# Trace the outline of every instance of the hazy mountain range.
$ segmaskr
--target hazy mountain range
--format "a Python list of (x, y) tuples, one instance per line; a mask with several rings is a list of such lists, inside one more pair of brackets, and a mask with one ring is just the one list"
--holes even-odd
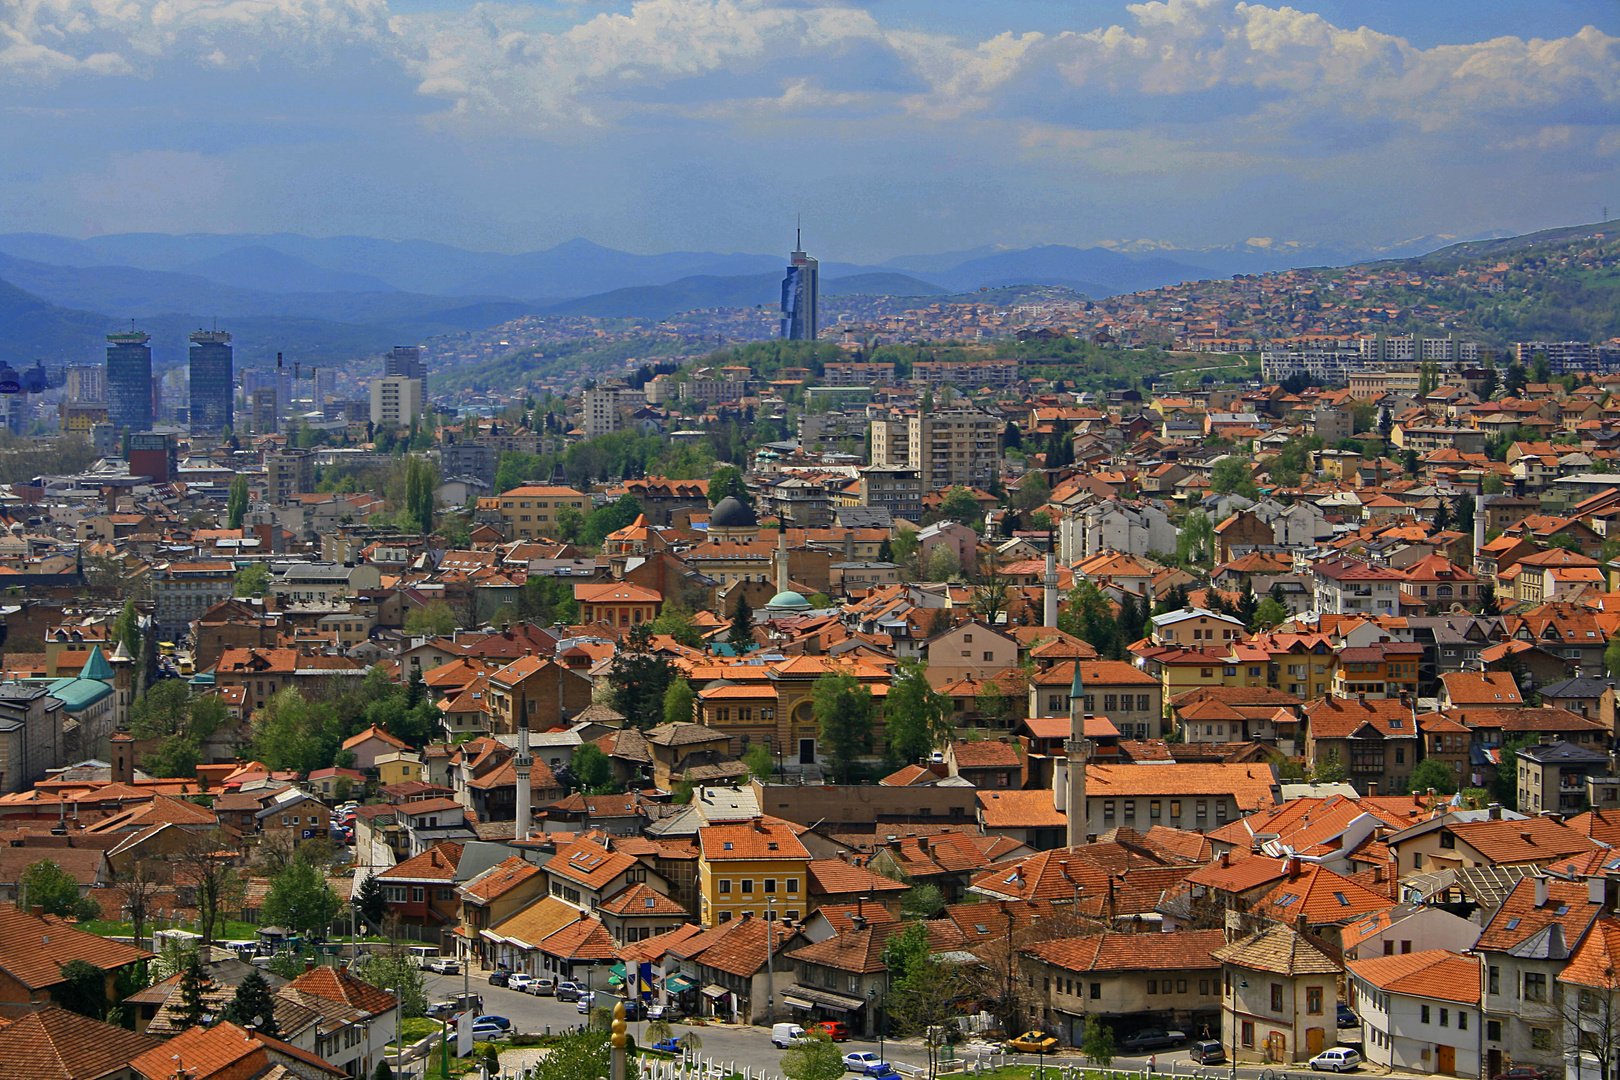
[[(117, 234), (81, 240), (36, 233), (0, 234), (0, 359), (56, 362), (97, 359), (106, 328), (132, 318), (154, 334), (154, 360), (163, 365), (183, 358), (184, 333), (219, 320), (236, 334), (242, 363), (263, 362), (280, 350), (313, 362), (330, 362), (443, 333), (488, 328), (526, 313), (662, 319), (689, 309), (777, 304), (785, 255), (708, 252), (626, 253), (578, 239), (541, 251), (514, 255), (472, 251), (436, 243), (355, 237), (312, 238), (293, 234)], [(875, 266), (829, 261), (819, 264), (824, 295), (939, 296), (1021, 284), (1060, 285), (1095, 298), (1203, 278), (1422, 255), (1459, 238), (1424, 237), (1383, 249), (1356, 250), (1257, 241), (1189, 252), (1146, 240), (1085, 248), (1051, 245), (1021, 249), (993, 248), (898, 257)]]

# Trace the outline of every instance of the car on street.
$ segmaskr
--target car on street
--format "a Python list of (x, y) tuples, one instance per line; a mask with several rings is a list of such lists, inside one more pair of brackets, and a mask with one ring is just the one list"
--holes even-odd
[(845, 1055), (843, 1059), (846, 1070), (869, 1076), (878, 1076), (885, 1075), (893, 1071), (891, 1066), (877, 1054), (872, 1052), (856, 1052)]
[(1337, 1027), (1342, 1028), (1356, 1027), (1360, 1025), (1360, 1020), (1356, 1013), (1343, 1003), (1337, 1006)]
[(571, 981), (563, 981), (556, 986), (555, 996), (559, 1002), (571, 1002), (576, 1001), (587, 992), (586, 987)]
[(847, 1023), (839, 1021), (821, 1021), (810, 1025), (809, 1031), (824, 1033), (831, 1041), (836, 1042), (848, 1041), (850, 1034)]
[[(773, 1025), (771, 1039), (773, 1046), (782, 1049), (798, 1045), (808, 1041), (808, 1037), (803, 1027), (793, 1023), (777, 1023)], [(844, 1062), (848, 1067), (848, 1056)]]
[(1189, 1052), (1189, 1060), (1201, 1065), (1211, 1065), (1224, 1063), (1226, 1059), (1222, 1043), (1217, 1040), (1202, 1040), (1194, 1043)]
[(512, 1033), (512, 1023), (507, 1017), (486, 1014), (478, 1017), (473, 1021), (472, 1034), (475, 1039), (506, 1038)]
[(680, 1053), (683, 1048), (680, 1039), (676, 1037), (671, 1037), (655, 1042), (651, 1047), (653, 1050), (673, 1053)]
[(505, 970), (498, 969), (490, 973), (487, 980), (489, 985), (505, 987), (509, 985), (509, 981), (512, 973)]
[(427, 1017), (434, 1020), (446, 1019), (456, 1014), (459, 1010), (456, 1002), (450, 1001), (439, 1001), (431, 1004), (426, 1011)]
[(1031, 1030), (1008, 1041), (1008, 1046), (1016, 1052), (1023, 1053), (1043, 1054), (1056, 1051), (1058, 1040), (1053, 1036), (1038, 1030)]
[(550, 996), (554, 994), (556, 989), (556, 981), (553, 976), (535, 976), (527, 989), (528, 993), (537, 996)]
[(506, 984), (509, 989), (521, 992), (529, 992), (536, 978), (526, 973), (519, 972), (511, 974)]
[(1176, 1047), (1187, 1041), (1186, 1033), (1176, 1030), (1150, 1028), (1141, 1031), (1127, 1038), (1120, 1044), (1121, 1049), (1129, 1051), (1138, 1050), (1154, 1051)]
[(1362, 1062), (1361, 1056), (1356, 1050), (1345, 1047), (1336, 1047), (1324, 1051), (1309, 1060), (1309, 1066), (1314, 1071), (1327, 1071), (1344, 1072), (1357, 1070)]
[(650, 1006), (648, 1010), (648, 1020), (656, 1020), (672, 1021), (680, 1018), (680, 1010), (678, 1005), (672, 1003), (668, 1004), (655, 1004)]
[(582, 993), (577, 1000), (577, 1011), (583, 1015), (588, 1015), (594, 1004), (597, 994), (594, 992), (587, 991)]
[(428, 970), (440, 975), (455, 975), (460, 974), (460, 962), (453, 958), (443, 957), (432, 960), (428, 965)]

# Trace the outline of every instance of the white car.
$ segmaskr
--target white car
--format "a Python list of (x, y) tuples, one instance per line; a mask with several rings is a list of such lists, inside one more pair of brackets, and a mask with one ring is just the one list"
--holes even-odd
[(1362, 1064), (1362, 1057), (1355, 1049), (1343, 1047), (1336, 1047), (1324, 1051), (1309, 1060), (1309, 1066), (1314, 1071), (1328, 1071), (1343, 1072), (1356, 1070)]
[(460, 973), (460, 964), (455, 958), (442, 957), (430, 961), (427, 966), (430, 971), (440, 975), (455, 975)]
[(507, 985), (508, 989), (528, 993), (532, 984), (536, 981), (534, 976), (524, 973), (513, 973), (509, 978)]
[(881, 1063), (882, 1059), (878, 1054), (871, 1052), (853, 1052), (843, 1056), (843, 1061), (847, 1071), (865, 1073), (868, 1069)]

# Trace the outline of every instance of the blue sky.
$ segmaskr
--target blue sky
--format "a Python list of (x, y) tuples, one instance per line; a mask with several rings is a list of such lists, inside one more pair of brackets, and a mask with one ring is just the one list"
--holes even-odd
[(1472, 235), (1594, 220), (1607, 203), (1620, 213), (1620, 7), (1611, 0), (1304, 0), (1297, 6), (1217, 0), (1018, 0), (649, 0), (536, 4), (390, 0), (16, 0), (0, 4), (0, 232), (273, 231), (420, 238), (491, 250), (531, 250), (578, 236), (632, 250), (782, 250), (802, 212), (807, 243), (826, 258), (867, 260), (988, 245), (1127, 243), (1187, 248), (1253, 242), (1379, 245), (1427, 234)]

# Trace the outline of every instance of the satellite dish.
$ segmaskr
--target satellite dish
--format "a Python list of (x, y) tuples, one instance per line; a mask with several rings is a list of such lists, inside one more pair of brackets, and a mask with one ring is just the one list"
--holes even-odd
[(12, 395), (17, 393), (22, 389), (18, 374), (9, 364), (0, 364), (0, 394)]

